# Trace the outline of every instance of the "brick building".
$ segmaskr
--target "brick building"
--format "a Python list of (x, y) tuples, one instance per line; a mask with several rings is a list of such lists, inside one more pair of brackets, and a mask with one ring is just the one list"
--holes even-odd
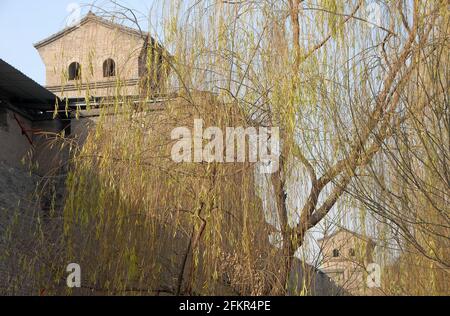
[(137, 96), (141, 94), (143, 89), (158, 90), (165, 72), (162, 68), (164, 58), (170, 58), (169, 54), (148, 33), (107, 20), (89, 12), (77, 25), (69, 27), (33, 45), (38, 51), (46, 67), (46, 88), (63, 99), (70, 99), (99, 98), (111, 96)]
[(321, 270), (340, 286), (351, 294), (360, 295), (374, 294), (373, 289), (369, 289), (366, 282), (368, 274), (367, 269), (374, 261), (374, 251), (376, 243), (370, 238), (344, 228), (340, 227), (334, 233), (327, 235), (319, 241), (320, 246), (323, 257), (322, 261)]

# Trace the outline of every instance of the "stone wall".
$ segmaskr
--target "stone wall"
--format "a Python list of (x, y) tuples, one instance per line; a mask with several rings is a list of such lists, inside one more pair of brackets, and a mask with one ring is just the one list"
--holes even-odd
[(68, 158), (68, 154), (67, 150), (61, 150), (61, 140), (56, 139), (56, 135), (62, 131), (69, 122), (64, 122), (58, 119), (38, 121), (32, 121), (24, 116), (5, 107), (0, 109), (2, 118), (2, 123), (0, 126), (0, 160), (9, 166), (16, 168), (27, 169), (31, 166), (36, 173), (42, 176), (47, 175), (65, 163)]
[(0, 116), (2, 116), (2, 124), (0, 127), (0, 161), (3, 161), (10, 166), (18, 168), (22, 166), (22, 160), (27, 154), (31, 147), (30, 143), (26, 136), (23, 133), (22, 129), (27, 130), (32, 130), (32, 122), (24, 117), (5, 108), (0, 108)]
[(27, 172), (20, 168), (13, 167), (4, 161), (0, 161), (0, 294), (5, 295), (33, 294), (34, 280), (29, 280), (29, 273), (26, 277), (22, 272), (24, 268), (23, 263), (27, 262), (21, 261), (24, 259), (23, 254), (33, 251), (34, 246), (32, 246), (35, 239), (36, 216), (35, 212), (36, 200), (34, 195), (40, 178)]
[[(7, 163), (1, 162), (0, 168), (0, 294), (14, 295), (18, 294), (35, 295), (42, 294), (42, 280), (52, 280), (47, 283), (55, 283), (56, 273), (45, 265), (52, 263), (55, 268), (63, 271), (63, 275), (66, 262), (61, 262), (61, 258), (65, 258), (65, 249), (58, 236), (62, 236), (61, 232), (63, 226), (62, 215), (57, 213), (51, 214), (52, 207), (50, 207), (52, 197), (56, 197), (57, 206), (53, 209), (61, 211), (64, 201), (63, 176), (59, 182), (55, 181), (56, 189), (39, 185), (42, 178), (25, 171), (19, 167), (12, 167)], [(289, 295), (301, 294), (305, 284), (308, 288), (307, 295), (343, 295), (341, 289), (327, 276), (311, 266), (305, 265), (296, 260), (292, 268), (289, 285)], [(161, 275), (161, 289), (173, 289), (164, 294), (173, 294), (181, 266), (183, 250), (187, 249), (188, 239), (175, 238), (162, 227), (157, 232), (158, 240), (167, 242), (167, 249), (158, 254), (158, 259), (164, 263)], [(72, 121), (72, 136), (82, 144), (89, 131), (94, 128), (98, 119), (98, 109), (80, 113), (81, 119)], [(88, 286), (72, 294), (79, 295), (106, 295), (115, 293)], [(97, 252), (98, 248), (92, 247), (94, 255), (79, 263), (83, 264), (84, 271), (95, 270), (95, 263), (98, 259)], [(87, 251), (85, 247), (89, 239), (80, 234), (76, 247), (80, 252), (78, 258), (83, 257)], [(219, 293), (230, 294), (236, 294), (225, 282)], [(53, 153), (42, 151), (41, 160), (52, 160)], [(110, 115), (106, 126), (113, 128), (116, 116)], [(66, 289), (62, 280), (56, 293), (67, 294)], [(47, 129), (56, 128), (49, 121), (47, 127), (41, 122), (41, 126)], [(155, 122), (156, 114), (148, 113), (151, 123)], [(155, 105), (155, 112), (162, 114), (160, 110), (161, 105)], [(36, 275), (33, 271), (44, 271), (45, 275)], [(167, 124), (167, 120), (160, 118), (160, 124)], [(37, 189), (44, 189), (39, 195), (35, 194)], [(137, 249), (145, 254), (146, 247)], [(131, 291), (130, 295), (143, 293)], [(163, 260), (166, 254), (168, 260)], [(188, 119), (188, 124), (193, 120)], [(167, 126), (168, 132), (171, 126)], [(55, 151), (60, 147), (56, 146)]]

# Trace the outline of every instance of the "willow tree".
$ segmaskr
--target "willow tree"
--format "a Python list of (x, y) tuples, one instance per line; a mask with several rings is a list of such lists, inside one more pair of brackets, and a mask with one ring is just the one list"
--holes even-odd
[(391, 294), (423, 295), (434, 294), (446, 295), (450, 290), (448, 284), (450, 256), (448, 249), (450, 245), (449, 235), (450, 231), (448, 205), (450, 184), (448, 174), (450, 148), (449, 143), (450, 127), (448, 115), (448, 33), (448, 11), (441, 11), (436, 23), (431, 31), (433, 40), (429, 45), (424, 45), (414, 56), (418, 64), (413, 71), (401, 94), (403, 102), (399, 117), (391, 138), (380, 142), (380, 153), (367, 170), (370, 177), (364, 181), (357, 181), (350, 191), (352, 195), (362, 202), (376, 217), (378, 221), (391, 228), (385, 239), (386, 248), (400, 252), (397, 262), (387, 269), (386, 290)]
[[(366, 11), (374, 2), (363, 0), (299, 0), (228, 1), (162, 2), (157, 15), (162, 22), (149, 30), (160, 34), (160, 41), (173, 55), (160, 57), (157, 52), (146, 57), (149, 70), (156, 61), (163, 60), (165, 71), (171, 74), (160, 88), (165, 95), (176, 95), (177, 99), (167, 99), (158, 110), (147, 102), (155, 95), (145, 88), (138, 105), (121, 101), (114, 95), (114, 107), (102, 107), (99, 122), (86, 141), (74, 154), (68, 178), (62, 241), (67, 246), (61, 261), (74, 260), (87, 267), (85, 289), (102, 293), (189, 294), (288, 294), (295, 258), (305, 253), (309, 234), (334, 212), (349, 213), (354, 211), (347, 201), (359, 201), (387, 224), (404, 232), (402, 241), (412, 244), (428, 259), (448, 267), (448, 258), (433, 247), (422, 246), (431, 230), (444, 246), (448, 241), (448, 216), (445, 207), (448, 196), (448, 178), (445, 172), (448, 159), (448, 138), (441, 130), (445, 113), (447, 81), (445, 52), (448, 44), (448, 22), (447, 1), (377, 1), (380, 15), (375, 21)], [(176, 163), (170, 158), (171, 128), (191, 125), (194, 118), (201, 118), (212, 126), (279, 127), (281, 132), (280, 169), (268, 177), (255, 174), (255, 164), (225, 164), (218, 162)], [(376, 163), (392, 162), (390, 170), (397, 168), (400, 174), (385, 182), (380, 182)], [(391, 196), (382, 207), (374, 202), (386, 196), (387, 186), (381, 185), (383, 195), (367, 197), (364, 192), (377, 190), (381, 183), (388, 183)], [(420, 184), (420, 202), (433, 210), (414, 211), (415, 188)], [(420, 168), (420, 182), (405, 181), (415, 168)], [(442, 171), (446, 175), (433, 189), (429, 186)], [(404, 153), (416, 157), (416, 162), (398, 160)], [(60, 260), (51, 265), (58, 273), (56, 279), (62, 276)], [(303, 277), (303, 289), (293, 294), (308, 294), (309, 289)], [(440, 228), (428, 226), (429, 216), (436, 219)], [(411, 232), (411, 226), (426, 234), (419, 238)], [(51, 279), (48, 286), (58, 292), (57, 284)], [(403, 198), (397, 202), (396, 190), (402, 190)], [(406, 143), (414, 133), (414, 146)], [(399, 212), (393, 215), (385, 204)], [(434, 129), (423, 137), (430, 124)], [(133, 12), (131, 21), (139, 22)], [(428, 116), (432, 112), (437, 121)]]
[[(195, 2), (190, 6), (178, 1), (162, 7), (164, 13), (163, 30), (164, 43), (174, 56), (166, 61), (174, 77), (169, 84), (169, 89), (174, 89), (194, 107), (198, 107), (194, 91), (200, 90), (214, 92), (222, 104), (233, 104), (249, 125), (280, 127), (282, 141), (279, 171), (264, 180), (270, 184), (263, 194), (271, 201), (270, 206), (259, 210), (261, 219), (264, 211), (274, 217), (273, 230), (281, 234), (282, 269), (268, 269), (276, 275), (276, 281), (269, 286), (272, 294), (285, 294), (295, 254), (304, 245), (308, 232), (319, 224), (338, 205), (345, 209), (346, 193), (354, 183), (365, 180), (372, 162), (380, 153), (382, 147), (410, 122), (410, 116), (403, 113), (412, 103), (419, 108), (422, 100), (405, 97), (406, 90), (411, 89), (411, 79), (423, 63), (433, 58), (432, 49), (437, 45), (444, 45), (447, 29), (439, 26), (447, 24), (446, 1), (423, 2), (417, 1), (392, 1), (378, 2), (380, 19), (370, 20), (367, 10), (372, 1), (291, 0), (286, 2), (274, 1), (241, 2), (211, 1)], [(209, 243), (203, 232), (204, 225), (196, 223), (189, 247), (203, 245), (197, 249), (224, 249), (228, 239), (221, 235), (220, 242)], [(265, 239), (267, 235), (266, 229), (257, 232), (262, 226), (249, 227), (244, 223), (258, 215), (246, 212), (247, 201), (240, 198), (233, 212), (243, 211), (242, 227)], [(276, 251), (266, 251), (262, 266), (276, 265)], [(426, 93), (433, 84), (423, 80), (415, 89)], [(143, 146), (127, 141), (132, 147), (124, 151), (136, 155)], [(172, 185), (180, 181), (178, 176), (174, 181), (169, 177), (158, 178), (161, 183)], [(217, 261), (219, 257), (215, 255), (203, 263), (206, 267)], [(189, 212), (197, 212), (193, 205), (202, 205), (201, 198), (187, 208)], [(220, 225), (205, 222), (206, 228), (217, 231)], [(249, 243), (247, 254), (255, 255)], [(168, 201), (178, 201), (177, 196), (171, 196)], [(131, 174), (134, 167), (131, 163), (127, 172)], [(208, 165), (206, 173), (211, 172), (212, 165)], [(105, 170), (116, 170), (113, 165)], [(208, 106), (202, 108), (208, 113)]]
[[(410, 118), (403, 114), (409, 102), (421, 102), (420, 99), (405, 100), (405, 92), (411, 88), (412, 75), (433, 58), (432, 52), (438, 45), (444, 50), (447, 43), (446, 26), (447, 21), (446, 0), (425, 3), (418, 1), (392, 1), (378, 2), (380, 17), (371, 22), (365, 12), (371, 1), (308, 1), (292, 0), (287, 2), (269, 1), (247, 2), (221, 2), (209, 7), (207, 1), (191, 8), (195, 23), (183, 25), (179, 32), (193, 29), (182, 40), (192, 44), (192, 54), (180, 55), (183, 64), (192, 65), (197, 69), (192, 85), (202, 84), (221, 93), (225, 99), (235, 100), (251, 120), (260, 124), (280, 127), (282, 143), (280, 171), (270, 178), (272, 198), (276, 202), (277, 226), (282, 236), (285, 265), (279, 277), (286, 283), (295, 253), (304, 244), (308, 231), (315, 227), (332, 211), (335, 205), (349, 196), (345, 194), (353, 184), (367, 177), (367, 170), (386, 142), (394, 137)], [(413, 87), (425, 93), (436, 84), (425, 81)], [(432, 98), (441, 106), (445, 89)], [(286, 287), (275, 289), (275, 293), (283, 293)]]

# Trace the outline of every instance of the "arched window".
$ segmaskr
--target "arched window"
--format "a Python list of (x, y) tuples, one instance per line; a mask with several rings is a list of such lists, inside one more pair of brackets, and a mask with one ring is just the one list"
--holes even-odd
[(334, 249), (333, 252), (333, 257), (337, 258), (338, 256), (339, 258), (340, 253), (338, 249)]
[(104, 61), (103, 66), (103, 76), (106, 77), (112, 77), (116, 75), (115, 63), (113, 59), (108, 59)]
[(80, 80), (81, 78), (81, 67), (79, 63), (75, 62), (74, 62), (69, 65), (69, 80)]

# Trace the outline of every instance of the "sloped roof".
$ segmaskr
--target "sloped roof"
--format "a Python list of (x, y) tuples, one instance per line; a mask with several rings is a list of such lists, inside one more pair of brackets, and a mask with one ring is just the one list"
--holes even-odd
[(346, 228), (341, 226), (339, 226), (332, 234), (324, 236), (324, 237), (318, 240), (320, 242), (330, 239), (338, 234), (342, 232), (346, 232), (351, 234), (360, 239), (370, 243), (374, 243), (375, 245), (375, 241), (370, 238), (370, 237), (357, 233)]
[(65, 28), (59, 32), (52, 35), (47, 38), (36, 43), (34, 45), (35, 48), (38, 49), (49, 44), (70, 33), (82, 26), (92, 21), (113, 29), (116, 29), (130, 35), (139, 37), (145, 40), (149, 36), (148, 32), (142, 32), (136, 29), (122, 25), (123, 24), (116, 23), (103, 18), (96, 15), (90, 11), (77, 25)]
[(54, 109), (56, 101), (59, 100), (57, 96), (6, 62), (0, 58), (0, 96), (18, 107), (30, 109), (50, 110)]

